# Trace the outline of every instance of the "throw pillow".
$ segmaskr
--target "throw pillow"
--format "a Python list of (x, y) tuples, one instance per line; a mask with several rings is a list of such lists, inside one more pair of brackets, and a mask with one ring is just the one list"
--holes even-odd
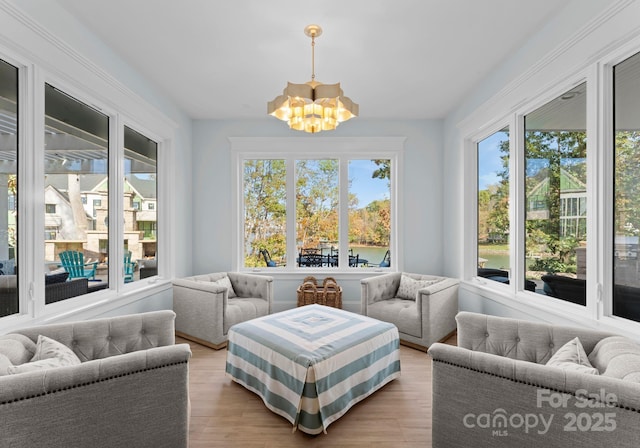
[(640, 382), (640, 344), (628, 338), (621, 336), (612, 336), (603, 339), (597, 344), (589, 356), (589, 360), (594, 367), (598, 368), (602, 375), (621, 379), (628, 381)]
[(416, 280), (402, 273), (399, 287), (396, 296), (403, 299), (416, 300), (417, 291), (421, 289), (431, 285), (437, 282), (439, 280)]
[(577, 337), (561, 347), (549, 360), (546, 365), (560, 368), (565, 370), (569, 370), (588, 374), (599, 375), (599, 371), (591, 365), (580, 341)]
[(11, 363), (11, 364), (16, 365), (25, 363), (32, 359), (36, 351), (36, 344), (29, 338), (21, 334), (8, 334), (0, 337), (0, 354), (6, 356)]
[(59, 367), (77, 365), (81, 363), (80, 360), (70, 348), (59, 342), (39, 334), (35, 354), (30, 362), (20, 365), (9, 367), (8, 372), (12, 374), (22, 373)]
[(214, 282), (217, 284), (221, 286), (227, 287), (228, 291), (228, 298), (232, 298), (237, 297), (237, 296), (234, 290), (231, 282), (228, 276), (226, 276)]
[(8, 368), (12, 366), (13, 365), (10, 361), (8, 357), (2, 354), (0, 354), (0, 376), (3, 376), (8, 374)]

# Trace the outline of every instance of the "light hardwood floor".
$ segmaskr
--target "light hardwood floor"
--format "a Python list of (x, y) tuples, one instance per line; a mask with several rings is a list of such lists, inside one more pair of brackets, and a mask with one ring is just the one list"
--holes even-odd
[[(242, 448), (335, 447), (353, 448), (358, 447), (376, 448), (381, 447), (418, 447), (423, 448), (431, 446), (431, 358), (425, 353), (401, 345), (401, 376), (353, 407), (343, 416), (328, 427), (327, 434), (311, 436), (299, 431), (292, 432), (292, 426), (288, 421), (268, 410), (258, 396), (230, 380), (225, 374), (226, 350), (215, 350), (177, 337), (176, 343), (190, 343), (193, 354), (190, 364), (190, 392), (191, 404), (190, 447)], [(445, 342), (456, 344), (454, 335)]]

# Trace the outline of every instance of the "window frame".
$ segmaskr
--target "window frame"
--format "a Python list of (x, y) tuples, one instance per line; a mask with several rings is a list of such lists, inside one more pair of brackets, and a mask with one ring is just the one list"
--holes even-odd
[[(162, 184), (164, 179), (172, 179), (168, 172), (169, 162), (174, 156), (173, 143), (177, 126), (96, 67), (91, 68), (91, 73), (81, 82), (71, 77), (45, 68), (49, 66), (36, 56), (28, 59), (11, 49), (10, 45), (0, 45), (0, 58), (18, 68), (18, 128), (18, 191), (21, 198), (17, 231), (19, 236), (18, 263), (19, 313), (0, 318), (0, 325), (8, 331), (38, 322), (52, 322), (63, 316), (73, 316), (79, 319), (124, 306), (169, 286), (168, 279), (174, 267), (169, 262), (172, 249), (171, 235), (163, 232), (157, 236), (157, 257), (162, 258), (159, 275), (125, 285), (121, 274), (123, 262), (111, 263), (109, 267), (109, 280), (109, 288), (51, 304), (45, 305), (44, 263), (32, 261), (44, 259), (45, 223), (44, 180), (44, 133), (45, 125), (44, 108), (45, 84), (50, 84), (76, 99), (109, 116), (109, 179), (110, 184), (109, 199), (112, 206), (121, 208), (123, 188), (115, 179), (121, 178), (124, 161), (124, 125), (140, 131), (158, 143), (158, 200), (164, 202), (157, 219), (161, 228), (167, 228), (172, 205), (171, 186)], [(123, 240), (123, 224), (109, 228), (110, 253), (123, 255), (123, 250), (117, 242)], [(128, 98), (123, 104), (110, 97), (110, 92), (113, 97)], [(97, 76), (99, 80), (92, 79), (92, 74)]]
[[(360, 276), (364, 273), (401, 271), (402, 249), (398, 243), (399, 233), (397, 216), (401, 216), (401, 202), (397, 199), (402, 197), (402, 162), (405, 137), (315, 137), (311, 138), (299, 137), (229, 137), (231, 144), (233, 175), (232, 226), (232, 265), (237, 271), (267, 273), (271, 275), (289, 275), (293, 273), (317, 274), (349, 276)], [(294, 160), (311, 159), (338, 159), (339, 163), (340, 204), (339, 209), (339, 267), (324, 268), (296, 267), (296, 250), (295, 213), (287, 213), (287, 267), (278, 268), (256, 267), (244, 267), (243, 236), (243, 216), (244, 194), (243, 171), (244, 161), (252, 159), (285, 159), (287, 166), (286, 202), (288, 211), (295, 210), (295, 177)], [(349, 268), (347, 261), (348, 237), (348, 188), (343, 188), (348, 182), (348, 161), (357, 159), (388, 159), (392, 162), (390, 191), (391, 207), (391, 234), (390, 238), (391, 268), (370, 267)]]
[[(463, 214), (465, 222), (474, 222), (473, 229), (465, 228), (463, 234), (463, 288), (515, 310), (545, 320), (552, 316), (588, 326), (602, 325), (631, 333), (638, 333), (640, 323), (613, 315), (613, 267), (614, 171), (613, 148), (614, 141), (613, 104), (613, 66), (640, 52), (640, 38), (635, 38), (606, 54), (589, 61), (571, 74), (558, 79), (514, 106), (499, 102), (471, 117), (460, 124), (463, 154), (476, 155), (464, 158), (464, 201)], [(589, 239), (587, 254), (587, 304), (583, 306), (526, 291), (524, 287), (524, 222), (526, 210), (524, 183), (524, 116), (583, 82), (587, 83), (586, 127), (587, 137), (587, 232)], [(512, 241), (510, 249), (513, 284), (505, 285), (477, 277), (477, 143), (507, 125), (511, 129), (510, 140), (510, 194), (515, 203), (510, 208)], [(487, 115), (491, 110), (497, 118), (487, 123)], [(483, 123), (480, 127), (473, 128), (474, 123)], [(507, 111), (500, 114), (500, 107)]]

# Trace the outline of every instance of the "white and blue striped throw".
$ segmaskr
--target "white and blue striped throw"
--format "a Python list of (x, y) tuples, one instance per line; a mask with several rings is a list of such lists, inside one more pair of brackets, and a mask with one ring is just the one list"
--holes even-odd
[(254, 319), (235, 325), (229, 330), (226, 372), (233, 380), (259, 395), (270, 410), (284, 417), (296, 427), (309, 434), (319, 434), (357, 403), (400, 375), (399, 342), (398, 330), (394, 325), (338, 309), (319, 305), (310, 305)]

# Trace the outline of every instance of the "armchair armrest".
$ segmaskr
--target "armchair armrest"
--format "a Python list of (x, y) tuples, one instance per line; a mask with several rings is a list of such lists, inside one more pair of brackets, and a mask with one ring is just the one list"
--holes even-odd
[(188, 415), (189, 411), (188, 382), (188, 362), (191, 352), (187, 343), (154, 348), (86, 362), (76, 366), (70, 366), (0, 377), (0, 433), (4, 442), (17, 447), (56, 446), (167, 446), (184, 448), (188, 447)]
[[(516, 387), (555, 391), (576, 396), (582, 395), (597, 401), (607, 398), (600, 392), (604, 390), (614, 395), (617, 407), (626, 407), (640, 412), (640, 383), (604, 376), (587, 374), (531, 362), (507, 358), (503, 356), (470, 350), (441, 343), (434, 343), (429, 348), (428, 354), (433, 360), (434, 383), (437, 371), (442, 370), (450, 371), (447, 375), (438, 376), (438, 382), (450, 376), (452, 370), (460, 372), (465, 371), (464, 375), (474, 379), (467, 384), (473, 384), (473, 389), (477, 391), (483, 390), (487, 393), (500, 397), (505, 405), (516, 397), (509, 397), (498, 390), (483, 387), (483, 383), (487, 382), (507, 380)], [(526, 405), (535, 410), (538, 393), (534, 390), (534, 398)]]
[(191, 279), (185, 278), (177, 278), (172, 281), (174, 288), (177, 287), (206, 292), (216, 294), (222, 294), (227, 292), (227, 288), (218, 284), (214, 282), (204, 281), (196, 281)]

